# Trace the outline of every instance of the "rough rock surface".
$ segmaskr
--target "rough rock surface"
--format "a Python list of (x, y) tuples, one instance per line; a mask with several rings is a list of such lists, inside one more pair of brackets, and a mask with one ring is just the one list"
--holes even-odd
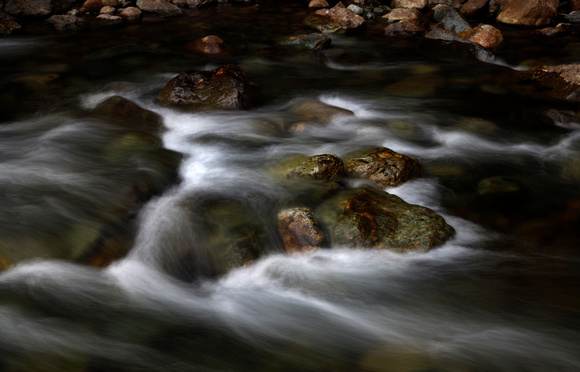
[(444, 5), (437, 5), (434, 9), (434, 13), (433, 18), (437, 21), (441, 23), (444, 28), (457, 34), (459, 34), (462, 32), (471, 28), (469, 24), (453, 7)]
[(74, 32), (79, 31), (86, 28), (86, 21), (82, 18), (70, 15), (55, 15), (50, 17), (47, 21), (55, 30), (62, 33), (67, 32)]
[(345, 168), (343, 160), (334, 155), (328, 154), (323, 154), (310, 157), (289, 172), (289, 176), (299, 178), (321, 180), (325, 180), (335, 182), (340, 182), (344, 178), (345, 172)]
[(407, 20), (416, 20), (421, 18), (421, 12), (416, 9), (408, 8), (395, 8), (381, 18), (388, 20), (386, 21), (393, 22)]
[(341, 33), (358, 30), (364, 27), (366, 22), (363, 17), (355, 14), (344, 6), (342, 2), (340, 2), (331, 9), (320, 9), (309, 16), (304, 20), (305, 24), (318, 30), (325, 33)]
[(3, 10), (4, 12), (14, 16), (31, 17), (42, 17), (61, 12), (65, 12), (71, 7), (75, 0), (4, 0), (4, 6)]
[(320, 33), (310, 33), (312, 34), (298, 35), (294, 35), (281, 39), (279, 42), (280, 45), (294, 46), (300, 48), (316, 50), (321, 49), (328, 47), (331, 43), (331, 38), (324, 34)]
[(497, 22), (510, 25), (529, 26), (538, 26), (547, 25), (551, 23), (557, 15), (557, 11), (559, 2), (558, 0), (511, 0), (496, 18)]
[(162, 104), (192, 110), (203, 108), (208, 109), (242, 110), (251, 108), (252, 102), (252, 93), (250, 83), (244, 71), (237, 65), (229, 64), (210, 71), (189, 71), (183, 72), (168, 82), (158, 95), (158, 99)]
[(83, 4), (79, 10), (81, 12), (98, 12), (104, 5), (102, 0), (86, 0)]
[(366, 178), (378, 186), (383, 188), (400, 185), (406, 181), (421, 175), (421, 167), (417, 159), (396, 152), (387, 148), (380, 148), (366, 151), (347, 157), (345, 164), (346, 172), (349, 177)]
[(311, 8), (325, 8), (329, 6), (329, 3), (325, 0), (311, 0), (309, 3), (308, 7)]
[(394, 8), (405, 8), (422, 9), (426, 8), (429, 2), (428, 0), (393, 0), (391, 3), (391, 7)]
[(512, 78), (517, 81), (511, 88), (515, 90), (519, 94), (539, 99), (547, 99), (570, 102), (580, 102), (580, 64), (566, 64), (568, 65), (546, 66), (538, 66), (532, 69), (521, 72), (514, 72)]
[(285, 250), (290, 253), (297, 252), (305, 252), (312, 251), (323, 246), (324, 242), (324, 233), (313, 213), (309, 208), (292, 208), (283, 210), (277, 215), (278, 225), (278, 230), (282, 238)]
[(3, 12), (0, 12), (0, 35), (9, 35), (15, 31), (19, 30), (21, 29), (21, 25), (16, 22), (15, 22), (14, 18), (7, 14)]
[(226, 53), (225, 49), (226, 46), (223, 40), (217, 36), (213, 35), (209, 35), (202, 38), (195, 40), (187, 45), (188, 49), (194, 52), (212, 55), (218, 55)]
[(145, 12), (155, 13), (164, 16), (173, 16), (182, 14), (182, 11), (176, 6), (169, 2), (165, 0), (136, 0), (136, 6), (140, 9)]
[(460, 9), (460, 13), (465, 16), (471, 18), (485, 13), (488, 6), (489, 0), (469, 0), (463, 4)]
[(126, 23), (135, 23), (139, 22), (142, 16), (142, 13), (140, 9), (136, 7), (128, 7), (123, 9), (122, 9), (119, 15), (123, 18)]
[(123, 19), (122, 17), (109, 14), (101, 14), (96, 17), (96, 19), (97, 23), (102, 26), (115, 26), (122, 25), (123, 23)]
[(453, 235), (454, 229), (446, 223), (442, 217), (430, 209), (421, 206), (409, 204), (398, 197), (369, 187), (350, 190), (345, 190), (326, 200), (315, 210), (315, 215), (329, 235), (331, 247), (368, 248), (388, 249), (399, 252), (420, 251), (426, 251), (438, 245), (442, 244)]
[(485, 48), (492, 50), (496, 50), (500, 47), (503, 42), (503, 36), (500, 30), (490, 25), (486, 24), (481, 25), (476, 27), (465, 31), (459, 34), (459, 36), (465, 39), (480, 45)]
[(385, 36), (390, 37), (410, 37), (422, 35), (424, 34), (426, 30), (420, 22), (416, 20), (404, 20), (392, 24), (388, 26), (383, 29)]

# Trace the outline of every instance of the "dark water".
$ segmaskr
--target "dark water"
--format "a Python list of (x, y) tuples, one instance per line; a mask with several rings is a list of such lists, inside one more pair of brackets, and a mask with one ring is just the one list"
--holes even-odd
[[(573, 63), (580, 61), (580, 49), (573, 38), (547, 42), (520, 38), (518, 31), (507, 31), (511, 39), (493, 64), (444, 53), (421, 40), (383, 40), (379, 27), (370, 26), (365, 37), (333, 36), (333, 47), (320, 52), (282, 49), (274, 44), (278, 36), (304, 31), (301, 21), (307, 13), (297, 6), (277, 7), (265, 3), (258, 7), (219, 6), (189, 13), (187, 17), (158, 21), (152, 18), (137, 26), (66, 36), (25, 36), (0, 39), (0, 181), (0, 247), (20, 259), (43, 250), (53, 257), (80, 258), (80, 247), (99, 234), (101, 225), (114, 222), (122, 190), (136, 179), (158, 180), (157, 156), (125, 154), (116, 144), (118, 139), (138, 144), (142, 138), (86, 113), (109, 96), (121, 95), (163, 116), (163, 147), (183, 154), (178, 181), (148, 203), (133, 221), (135, 240), (128, 256), (103, 269), (41, 257), (23, 262), (0, 274), (0, 371), (580, 371), (578, 220), (580, 213), (580, 132), (576, 124), (541, 125), (526, 113), (546, 103), (524, 99), (506, 89), (494, 78), (512, 68), (523, 69), (532, 62)], [(335, 249), (294, 256), (284, 255), (271, 220), (280, 207), (303, 191), (281, 184), (271, 173), (271, 166), (294, 155), (343, 154), (366, 146), (384, 146), (419, 159), (426, 171), (423, 177), (387, 191), (440, 212), (458, 233), (453, 240), (427, 253), (403, 255), (384, 251)], [(171, 270), (180, 265), (180, 246), (201, 239), (202, 218), (185, 209), (189, 200), (208, 193), (237, 200), (255, 213), (269, 229), (262, 260), (214, 280), (180, 281)], [(209, 69), (228, 62), (239, 63), (252, 81), (261, 103), (251, 111), (229, 113), (203, 112), (185, 113), (158, 106), (154, 97), (173, 75), (186, 69)], [(298, 99), (311, 98), (354, 111), (355, 116), (338, 118), (326, 126), (292, 134), (279, 129), (289, 118), (288, 108)], [(231, 46), (229, 56), (209, 58), (187, 52), (185, 43), (213, 32)], [(517, 184), (521, 191), (510, 197), (484, 197), (476, 193), (482, 179), (501, 176)]]

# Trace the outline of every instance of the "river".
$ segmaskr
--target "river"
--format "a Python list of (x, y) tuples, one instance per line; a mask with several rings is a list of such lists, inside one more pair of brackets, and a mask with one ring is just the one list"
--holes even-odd
[[(296, 4), (245, 7), (223, 5), (187, 12), (185, 17), (157, 20), (153, 16), (136, 26), (71, 35), (19, 36), (0, 39), (0, 120), (0, 238), (3, 249), (34, 250), (41, 247), (57, 257), (94, 231), (115, 209), (119, 187), (139, 177), (154, 177), (156, 171), (145, 161), (114, 154), (108, 163), (99, 154), (118, 134), (118, 130), (85, 113), (107, 98), (118, 94), (163, 117), (162, 146), (183, 156), (177, 181), (149, 201), (134, 217), (134, 239), (129, 254), (105, 267), (94, 267), (58, 259), (28, 259), (0, 274), (0, 371), (365, 371), (423, 372), (440, 371), (580, 371), (578, 219), (580, 130), (577, 124), (527, 125), (524, 113), (538, 105), (493, 83), (494, 77), (510, 69), (527, 69), (531, 62), (579, 63), (580, 49), (573, 38), (556, 41), (527, 41), (514, 29), (505, 48), (490, 62), (441, 53), (420, 41), (383, 39), (379, 29), (369, 28), (366, 38), (333, 35), (332, 47), (323, 51), (293, 50), (276, 46), (276, 36), (305, 31), (300, 21), (308, 13)], [(457, 232), (451, 240), (430, 252), (401, 254), (382, 250), (321, 249), (304, 255), (287, 255), (282, 249), (271, 218), (298, 191), (277, 182), (270, 167), (294, 155), (335, 154), (339, 156), (366, 146), (383, 146), (419, 159), (424, 168), (424, 176), (386, 191), (439, 212)], [(216, 279), (180, 277), (183, 243), (200, 239), (204, 215), (193, 215), (185, 208), (191, 200), (208, 194), (238, 201), (258, 216), (268, 229), (263, 256), (251, 266), (237, 268)], [(175, 74), (188, 69), (210, 69), (234, 61), (246, 71), (259, 98), (256, 108), (242, 112), (184, 112), (159, 106), (155, 95)], [(293, 103), (306, 98), (351, 110), (355, 115), (336, 118), (327, 125), (294, 134), (279, 129)], [(185, 43), (213, 32), (230, 46), (228, 56), (208, 57), (187, 52)], [(482, 180), (498, 176), (518, 185), (518, 193), (488, 198), (477, 193)]]

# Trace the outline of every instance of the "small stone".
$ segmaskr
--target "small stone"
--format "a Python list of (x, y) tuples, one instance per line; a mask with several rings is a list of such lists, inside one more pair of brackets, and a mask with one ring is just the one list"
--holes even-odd
[(162, 16), (172, 16), (181, 15), (182, 11), (176, 6), (164, 0), (137, 0), (136, 3), (137, 7), (143, 11), (148, 12), (154, 13), (158, 14)]
[(142, 14), (141, 10), (136, 7), (127, 7), (123, 9), (122, 9), (119, 15), (123, 18), (125, 22), (130, 23), (135, 23), (139, 22), (142, 16)]
[(320, 33), (312, 33), (305, 35), (296, 35), (290, 36), (279, 41), (279, 45), (284, 45), (300, 47), (307, 49), (316, 50), (325, 48), (331, 45), (331, 38), (324, 34)]
[(109, 15), (111, 14), (100, 14), (100, 15), (96, 17), (96, 19), (100, 25), (105, 26), (113, 26), (122, 25), (123, 23), (123, 18), (119, 16)]
[(352, 4), (348, 6), (347, 9), (358, 15), (363, 15), (364, 11), (365, 10), (361, 7), (357, 5), (353, 4)]
[(405, 8), (422, 9), (426, 8), (428, 6), (429, 2), (428, 0), (393, 0), (391, 3), (391, 7), (394, 8)]
[(344, 161), (335, 155), (326, 154), (311, 156), (289, 172), (288, 176), (291, 178), (299, 178), (319, 180), (324, 180), (334, 182), (341, 182), (345, 174), (345, 170)]
[(421, 18), (421, 12), (416, 9), (410, 8), (395, 8), (381, 18), (388, 20), (386, 21), (393, 22), (407, 20), (417, 20)]
[(86, 27), (86, 22), (81, 18), (76, 16), (68, 15), (55, 15), (50, 17), (47, 21), (55, 30), (62, 33), (67, 32), (74, 32), (82, 30)]
[(311, 0), (308, 6), (310, 8), (325, 8), (329, 7), (329, 3), (325, 0)]
[(99, 13), (102, 14), (110, 15), (114, 15), (116, 13), (116, 9), (113, 7), (109, 6), (105, 6), (101, 8)]
[(305, 24), (318, 30), (321, 32), (336, 33), (341, 33), (350, 32), (362, 29), (365, 25), (365, 21), (364, 18), (346, 9), (343, 3), (340, 1), (337, 5), (330, 9), (321, 9), (307, 17), (304, 21)]
[(309, 208), (293, 208), (281, 211), (277, 216), (278, 224), (278, 230), (283, 240), (284, 248), (288, 253), (303, 252), (307, 252), (315, 250), (323, 246), (324, 240), (324, 233), (313, 213)]
[(187, 46), (190, 51), (211, 55), (216, 55), (225, 54), (225, 48), (226, 46), (223, 40), (217, 36), (213, 35), (208, 35), (208, 36), (198, 39), (194, 41)]
[(492, 26), (487, 24), (483, 24), (475, 28), (469, 29), (459, 34), (460, 37), (480, 45), (487, 49), (493, 50), (497, 50), (503, 42), (503, 36), (500, 30)]

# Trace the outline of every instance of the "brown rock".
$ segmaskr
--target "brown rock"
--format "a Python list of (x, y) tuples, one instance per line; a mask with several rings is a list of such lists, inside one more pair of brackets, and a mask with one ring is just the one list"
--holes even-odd
[(421, 23), (417, 20), (406, 20), (394, 23), (384, 28), (384, 32), (386, 36), (391, 37), (410, 37), (422, 35), (425, 33), (425, 29)]
[(213, 35), (211, 35), (198, 39), (188, 44), (187, 47), (190, 51), (206, 54), (215, 55), (225, 54), (225, 45), (224, 41), (217, 36)]
[(345, 172), (344, 162), (337, 156), (329, 154), (311, 156), (289, 172), (289, 177), (294, 177), (307, 179), (324, 180), (335, 182), (340, 182), (344, 178)]
[(363, 178), (369, 180), (381, 188), (400, 185), (406, 181), (421, 175), (421, 167), (417, 159), (401, 154), (387, 148), (379, 148), (370, 151), (366, 151), (347, 157), (345, 164), (346, 172), (349, 177)]
[(467, 17), (475, 17), (482, 14), (486, 13), (486, 8), (488, 8), (489, 0), (469, 0), (461, 6), (460, 11), (461, 14)]
[(281, 211), (277, 216), (278, 222), (278, 229), (283, 241), (284, 248), (288, 253), (313, 251), (323, 246), (324, 242), (324, 233), (313, 213), (309, 208), (293, 208)]
[(299, 48), (309, 49), (314, 50), (322, 49), (327, 47), (332, 43), (331, 38), (324, 34), (320, 33), (310, 33), (312, 34), (297, 35), (293, 35), (285, 37), (280, 39), (278, 43), (281, 45), (289, 46), (293, 46)]
[(145, 12), (149, 12), (158, 14), (164, 16), (173, 16), (182, 14), (182, 11), (176, 6), (172, 4), (165, 0), (136, 0), (136, 6), (140, 9)]
[(122, 17), (109, 14), (101, 14), (96, 17), (96, 20), (100, 26), (115, 26), (122, 25), (123, 23), (123, 19)]
[(3, 12), (0, 12), (0, 35), (9, 35), (15, 31), (19, 30), (21, 29), (21, 25), (16, 22), (15, 22), (14, 18), (7, 14)]
[(116, 9), (113, 7), (109, 6), (105, 6), (100, 9), (99, 14), (113, 15), (116, 13)]
[(426, 8), (430, 1), (426, 0), (392, 0), (391, 5), (392, 8), (407, 8), (422, 9)]
[(83, 4), (79, 10), (81, 12), (98, 12), (104, 6), (102, 0), (86, 0)]
[(522, 95), (540, 99), (547, 99), (570, 102), (580, 102), (580, 64), (566, 64), (568, 65), (546, 66), (539, 66), (523, 72), (518, 71), (513, 73), (508, 79), (517, 81), (510, 87), (516, 92)]
[(289, 110), (292, 113), (300, 115), (304, 119), (321, 124), (327, 124), (336, 118), (343, 116), (351, 116), (355, 114), (352, 111), (342, 108), (326, 104), (317, 100), (305, 100), (292, 106)]
[(133, 102), (120, 96), (113, 96), (100, 103), (93, 111), (97, 116), (106, 120), (107, 122), (116, 124), (123, 127), (134, 129), (150, 133), (156, 133), (161, 129), (163, 120), (161, 116), (149, 110), (144, 109)]
[(119, 15), (123, 18), (125, 22), (130, 23), (135, 23), (139, 22), (142, 16), (142, 14), (141, 10), (135, 7), (129, 7), (122, 9)]
[(580, 11), (580, 0), (571, 0), (570, 3), (570, 10), (573, 11)]
[(158, 99), (162, 104), (191, 110), (200, 109), (214, 109), (237, 110), (249, 109), (252, 105), (252, 93), (250, 83), (244, 71), (237, 65), (229, 64), (210, 71), (189, 71), (183, 72), (168, 82), (158, 95)]
[(61, 12), (65, 12), (70, 9), (75, 0), (4, 0), (4, 6), (3, 11), (8, 14), (15, 16), (28, 17), (42, 17)]
[(500, 14), (496, 18), (497, 22), (510, 25), (529, 26), (540, 26), (550, 24), (557, 15), (557, 10), (559, 2), (558, 0), (511, 0)]
[(345, 8), (342, 2), (338, 2), (337, 5), (330, 9), (321, 9), (312, 14), (305, 19), (305, 24), (322, 32), (339, 33), (354, 31), (361, 29), (365, 26), (365, 22), (364, 18)]
[(500, 30), (490, 25), (484, 24), (477, 27), (470, 29), (466, 30), (458, 35), (465, 39), (480, 45), (487, 49), (493, 50), (497, 50), (503, 42), (503, 36)]
[(118, 7), (120, 6), (120, 4), (119, 0), (101, 0), (103, 4), (103, 6)]
[(567, 25), (561, 24), (556, 25), (558, 26), (552, 27), (548, 27), (540, 29), (534, 31), (534, 35), (538, 35), (540, 36), (552, 38), (553, 37), (558, 37), (567, 34), (569, 31)]
[(311, 0), (308, 6), (310, 8), (326, 8), (330, 6), (326, 0)]
[(386, 21), (393, 22), (407, 20), (417, 20), (421, 18), (421, 12), (416, 9), (410, 8), (396, 8), (391, 10), (388, 14), (384, 15), (382, 18), (388, 20)]
[(82, 18), (70, 15), (55, 15), (50, 17), (47, 21), (56, 31), (61, 32), (74, 32), (82, 30), (86, 27), (86, 22)]

